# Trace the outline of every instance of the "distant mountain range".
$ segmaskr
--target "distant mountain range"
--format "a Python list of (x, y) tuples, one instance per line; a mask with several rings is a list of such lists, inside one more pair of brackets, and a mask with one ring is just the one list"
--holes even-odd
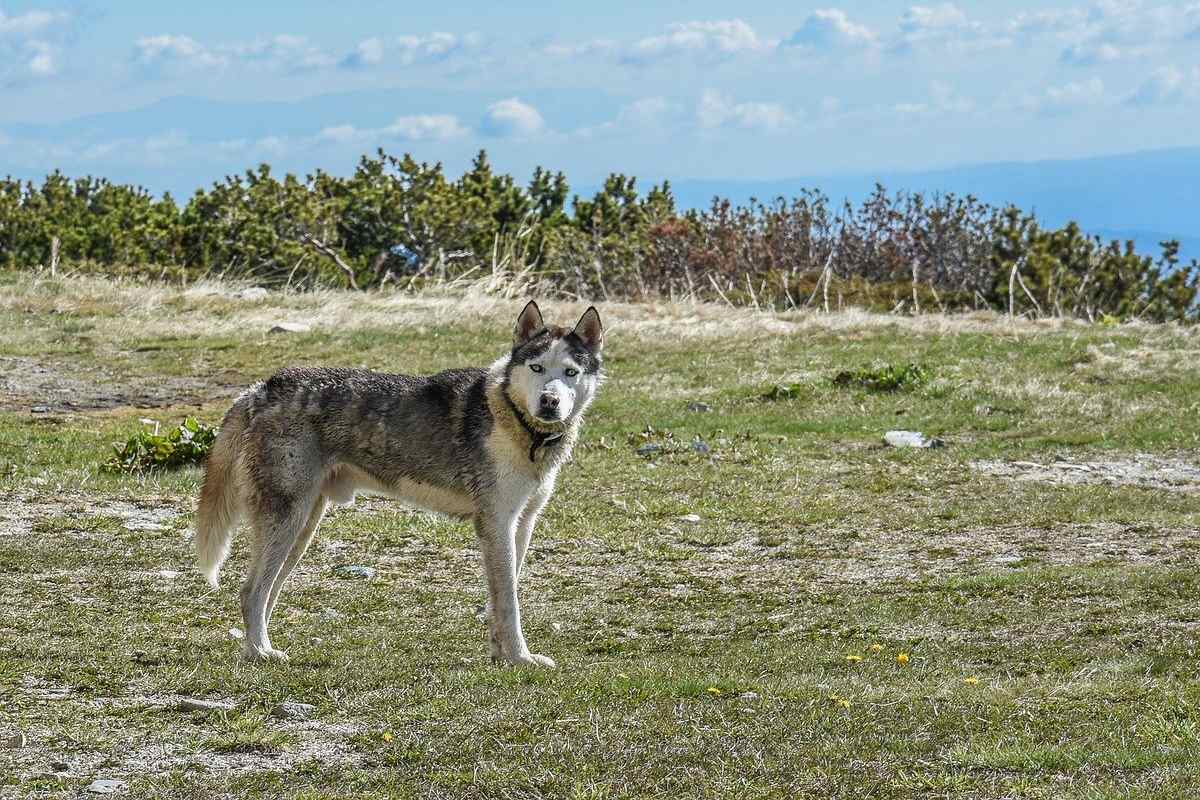
[(769, 181), (685, 180), (671, 183), (680, 206), (687, 208), (706, 207), (716, 195), (740, 202), (753, 198), (795, 197), (804, 188), (817, 188), (833, 199), (862, 200), (880, 182), (890, 191), (969, 194), (994, 205), (1012, 204), (1036, 214), (1045, 224), (1059, 226), (1073, 220), (1089, 233), (1108, 239), (1133, 240), (1140, 252), (1157, 256), (1161, 240), (1178, 239), (1185, 257), (1200, 258), (1200, 147), (1142, 152), (1074, 160), (997, 163), (918, 172), (887, 172), (800, 177)]

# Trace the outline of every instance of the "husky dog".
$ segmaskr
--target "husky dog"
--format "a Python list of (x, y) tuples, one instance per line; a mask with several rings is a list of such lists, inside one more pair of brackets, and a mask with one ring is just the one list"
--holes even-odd
[(329, 503), (350, 504), (357, 491), (381, 493), (413, 505), (473, 522), (480, 544), (487, 581), (491, 656), (495, 661), (554, 668), (554, 660), (529, 651), (522, 630), (516, 585), (537, 518), (553, 491), (558, 470), (570, 457), (585, 412), (601, 384), (602, 323), (595, 307), (587, 309), (573, 329), (545, 325), (537, 305), (530, 301), (517, 319), (512, 350), (487, 368), (452, 369), (427, 377), (333, 368), (286, 368), (240, 396), (226, 415), (209, 459), (198, 508), (195, 540), (200, 570), (214, 587), (237, 523), (245, 515), (253, 527), (251, 566), (239, 593), (245, 628), (243, 655), (254, 660), (286, 660), (286, 653), (272, 646), (266, 629), (283, 584), (305, 552)]

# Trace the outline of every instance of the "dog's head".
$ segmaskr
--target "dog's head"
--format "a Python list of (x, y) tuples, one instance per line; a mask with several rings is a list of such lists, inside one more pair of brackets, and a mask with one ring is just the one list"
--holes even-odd
[(595, 396), (601, 381), (603, 330), (598, 312), (594, 307), (588, 308), (573, 329), (546, 325), (536, 302), (530, 301), (519, 316), (514, 330), (514, 345), (507, 367), (507, 390), (511, 399), (535, 422), (543, 426), (551, 426), (568, 422), (582, 414)]

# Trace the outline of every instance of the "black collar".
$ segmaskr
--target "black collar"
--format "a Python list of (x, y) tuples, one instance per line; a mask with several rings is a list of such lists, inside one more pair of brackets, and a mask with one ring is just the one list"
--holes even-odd
[(531, 446), (529, 452), (529, 458), (532, 463), (535, 459), (536, 452), (539, 448), (555, 446), (563, 437), (565, 432), (545, 432), (534, 429), (526, 420), (524, 415), (511, 398), (506, 387), (503, 387), (502, 393), (509, 408), (522, 427), (531, 438)]

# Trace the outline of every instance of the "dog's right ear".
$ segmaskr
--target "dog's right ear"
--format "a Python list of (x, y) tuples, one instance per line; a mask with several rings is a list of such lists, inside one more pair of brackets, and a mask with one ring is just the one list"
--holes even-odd
[(531, 300), (524, 308), (517, 321), (514, 332), (514, 345), (519, 346), (530, 340), (534, 334), (545, 327), (541, 313), (536, 303)]

